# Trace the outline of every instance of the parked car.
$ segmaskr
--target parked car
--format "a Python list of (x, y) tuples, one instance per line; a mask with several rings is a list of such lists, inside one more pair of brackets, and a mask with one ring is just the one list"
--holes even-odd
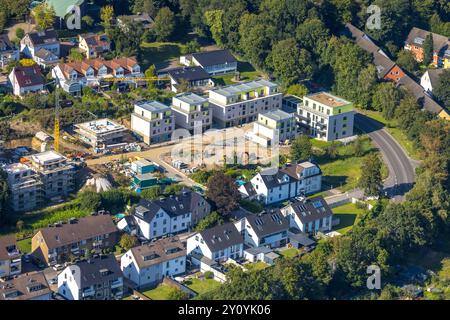
[(51, 268), (55, 271), (59, 271), (63, 269), (64, 267), (65, 266), (58, 264), (56, 264)]
[(51, 279), (50, 278), (49, 283), (51, 285), (56, 285), (58, 283), (58, 279), (56, 277)]

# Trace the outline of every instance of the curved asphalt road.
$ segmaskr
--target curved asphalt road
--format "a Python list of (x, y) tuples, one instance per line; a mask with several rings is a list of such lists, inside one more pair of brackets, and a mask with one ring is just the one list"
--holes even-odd
[(415, 182), (415, 164), (408, 156), (405, 151), (391, 135), (383, 129), (383, 124), (364, 115), (356, 112), (355, 119), (355, 126), (360, 130), (368, 134), (368, 135), (380, 150), (383, 156), (384, 161), (389, 169), (389, 176), (384, 183), (384, 192), (395, 201), (403, 201), (405, 193), (407, 193), (412, 187)]

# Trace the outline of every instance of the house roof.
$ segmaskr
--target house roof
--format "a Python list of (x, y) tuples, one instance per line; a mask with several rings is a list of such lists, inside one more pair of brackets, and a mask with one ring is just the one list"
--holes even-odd
[(266, 254), (273, 251), (273, 250), (267, 247), (247, 247), (247, 248), (243, 250), (249, 254), (253, 255), (257, 255), (262, 253), (265, 254)]
[(0, 282), (0, 300), (27, 300), (51, 293), (49, 286), (43, 272), (33, 273), (25, 274), (11, 280), (3, 282)]
[(186, 256), (186, 250), (183, 244), (178, 237), (171, 237), (158, 240), (141, 246), (135, 247), (130, 250), (137, 264), (140, 269), (145, 268), (149, 266), (158, 264), (181, 257)]
[(95, 237), (101, 235), (114, 233), (118, 230), (109, 215), (99, 215), (97, 216), (92, 216), (81, 218), (79, 220), (72, 223), (63, 224), (58, 227), (50, 227), (42, 229), (40, 231), (45, 242), (49, 249), (57, 248), (59, 247)]
[(327, 217), (331, 216), (333, 214), (330, 208), (322, 196), (318, 196), (310, 199), (297, 199), (289, 204), (288, 206), (292, 209), (303, 224), (306, 224), (313, 221)]
[(432, 113), (436, 114), (440, 113), (443, 109), (440, 105), (429, 96), (419, 84), (410, 77), (406, 75), (398, 81), (398, 86), (405, 89), (416, 98), (417, 102), (421, 105), (422, 108)]
[(270, 111), (260, 114), (265, 117), (266, 117), (275, 121), (279, 121), (286, 120), (292, 118), (294, 118), (294, 115), (281, 110), (282, 109), (276, 109), (271, 111)]
[(238, 231), (233, 223), (227, 223), (218, 226), (201, 231), (200, 234), (203, 239), (210, 250), (213, 252), (219, 251), (234, 245), (243, 244), (243, 237)]
[(58, 58), (55, 54), (50, 51), (46, 50), (45, 48), (41, 48), (35, 55), (37, 57), (45, 61), (52, 60), (57, 60)]
[(14, 75), (20, 87), (28, 87), (38, 85), (43, 85), (44, 83), (44, 78), (38, 65), (35, 65), (31, 66), (25, 66), (27, 67), (19, 66), (14, 68), (12, 72)]
[(126, 20), (128, 19), (133, 21), (136, 22), (141, 22), (145, 24), (152, 24), (154, 21), (152, 17), (149, 14), (145, 13), (141, 13), (143, 14), (129, 15), (123, 15), (118, 17), (119, 20), (125, 19)]
[(106, 34), (100, 34), (102, 35), (96, 34), (86, 34), (88, 35), (80, 36), (80, 38), (85, 40), (88, 47), (92, 48), (97, 52), (101, 52), (103, 51), (103, 47), (108, 46), (109, 46), (109, 40)]
[(186, 93), (181, 93), (176, 95), (174, 98), (179, 100), (190, 105), (207, 103), (208, 101), (207, 99), (194, 93), (188, 92), (184, 92)]
[(66, 17), (68, 9), (72, 6), (81, 6), (84, 2), (84, 0), (46, 0), (46, 1), (48, 5), (53, 7), (55, 11), (56, 16), (62, 18)]
[(376, 67), (379, 78), (384, 78), (396, 65), (396, 63), (387, 57), (382, 54), (378, 52), (374, 52), (376, 53), (373, 53), (373, 63)]
[(433, 89), (438, 86), (438, 85), (440, 82), (440, 77), (442, 74), (446, 69), (430, 69), (427, 71), (430, 81), (431, 85)]
[[(316, 165), (308, 161), (304, 161), (306, 162), (287, 164), (285, 165), (274, 173), (273, 169), (267, 169), (260, 172), (261, 177), (264, 183), (268, 189), (272, 189), (281, 185), (287, 184), (292, 182), (292, 180), (297, 181), (302, 179), (301, 172), (307, 168), (316, 167)], [(319, 172), (320, 175), (320, 169)]]
[(124, 74), (128, 74), (132, 72), (133, 67), (138, 64), (135, 57), (124, 57), (111, 60), (105, 60), (101, 58), (91, 59), (85, 59), (81, 61), (77, 61), (60, 64), (58, 65), (64, 75), (66, 79), (69, 79), (71, 73), (74, 71), (80, 76), (85, 76), (88, 70), (92, 68), (94, 72), (94, 76), (98, 76), (98, 72), (101, 68), (106, 67), (107, 69), (107, 74), (111, 74), (115, 70), (119, 68), (123, 68)]
[(15, 235), (9, 235), (1, 237), (0, 238), (0, 261), (11, 259), (13, 259), (19, 257), (20, 255), (16, 247), (17, 243)]
[(249, 215), (244, 219), (249, 223), (251, 227), (258, 237), (262, 237), (273, 234), (289, 230), (289, 220), (281, 213), (279, 209), (271, 210), (272, 211), (258, 214)]
[(136, 103), (136, 107), (137, 106), (146, 110), (150, 112), (164, 112), (172, 109), (168, 106), (155, 100), (149, 100), (147, 101), (141, 101)]
[(248, 182), (243, 185), (243, 188), (244, 186), (246, 193), (247, 191), (248, 196), (252, 197), (252, 196), (256, 195), (256, 191), (251, 182)]
[(82, 261), (67, 267), (76, 272), (77, 266), (80, 271), (80, 277), (74, 276), (74, 278), (80, 288), (85, 288), (90, 286), (115, 280), (123, 276), (122, 272), (116, 259), (114, 255), (110, 254), (87, 260)]
[(180, 84), (183, 80), (186, 81), (198, 81), (208, 79), (212, 78), (211, 77), (203, 68), (199, 66), (194, 66), (196, 67), (184, 67), (172, 69), (168, 70), (168, 73), (171, 78), (178, 84)]
[(205, 52), (193, 53), (192, 56), (194, 58), (198, 61), (200, 65), (204, 67), (218, 65), (223, 64), (227, 64), (237, 62), (236, 58), (232, 55), (230, 51), (225, 49), (226, 50), (218, 50)]
[(347, 101), (342, 98), (338, 97), (327, 92), (319, 92), (317, 93), (311, 94), (307, 96), (307, 98), (332, 108), (340, 107), (345, 106), (351, 104), (351, 102)]
[(30, 39), (33, 46), (54, 44), (59, 42), (56, 31), (53, 29), (46, 29), (48, 30), (40, 31), (33, 31), (27, 34)]
[(9, 38), (7, 34), (0, 34), (0, 52), (4, 52), (13, 50), (14, 48), (14, 47)]
[(427, 31), (419, 28), (413, 27), (408, 35), (407, 40), (406, 38), (406, 43), (412, 45), (412, 44), (419, 47), (422, 47), (425, 40), (427, 36), (431, 33), (433, 38), (433, 50), (440, 55), (444, 54), (446, 50), (450, 49), (450, 42), (448, 37)]

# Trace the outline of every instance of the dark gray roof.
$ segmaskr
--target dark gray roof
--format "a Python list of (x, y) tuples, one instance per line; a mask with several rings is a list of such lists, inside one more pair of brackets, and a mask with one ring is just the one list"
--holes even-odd
[[(79, 262), (69, 267), (73, 270), (75, 266), (79, 267), (80, 271), (80, 278), (81, 283), (78, 284), (80, 288), (85, 288), (97, 284), (115, 280), (123, 276), (122, 272), (116, 259), (114, 255), (110, 254), (111, 255), (102, 256)], [(79, 279), (75, 275), (74, 279)]]
[(266, 254), (273, 251), (273, 250), (267, 247), (248, 247), (243, 250), (250, 254), (255, 255), (262, 253)]
[(303, 224), (306, 224), (313, 221), (327, 217), (331, 216), (333, 214), (330, 208), (322, 196), (318, 196), (310, 199), (304, 199), (302, 200), (298, 199), (288, 205), (288, 207), (291, 207), (292, 209)]
[[(408, 44), (417, 46), (422, 48), (423, 43), (426, 38), (430, 33), (430, 32), (419, 28), (413, 27), (407, 37), (406, 42)], [(450, 43), (449, 38), (435, 33), (431, 33), (433, 38), (433, 47), (434, 51), (438, 53), (441, 57), (445, 52), (446, 50), (450, 49)]]
[(17, 244), (16, 240), (16, 236), (14, 234), (0, 237), (0, 261), (4, 260), (13, 259), (19, 257), (20, 255), (18, 251), (16, 246)]
[(192, 54), (192, 57), (196, 59), (203, 67), (208, 66), (212, 66), (217, 65), (237, 62), (236, 58), (233, 56), (229, 50), (218, 50), (214, 51), (196, 53)]
[(47, 50), (43, 48), (42, 48), (34, 55), (37, 57), (41, 59), (46, 61), (49, 60), (54, 60), (59, 58), (55, 55), (55, 54), (50, 51)]
[(398, 86), (405, 89), (416, 98), (417, 101), (422, 108), (432, 113), (436, 114), (440, 113), (443, 109), (438, 103), (431, 98), (417, 82), (407, 75), (406, 75), (398, 81)]
[(13, 72), (18, 83), (20, 87), (27, 87), (39, 85), (43, 85), (45, 82), (45, 80), (38, 65), (34, 65), (32, 66), (18, 66), (14, 68), (12, 72)]
[(14, 279), (4, 282), (0, 282), (0, 300), (25, 300), (34, 299), (41, 296), (45, 295), (49, 295), (51, 291), (48, 284), (43, 272), (38, 272), (34, 273), (24, 274)]
[(56, 31), (53, 29), (49, 29), (41, 32), (39, 31), (35, 31), (28, 33), (28, 35), (30, 39), (34, 46), (45, 44), (50, 44), (59, 42)]
[(233, 223), (228, 223), (221, 225), (201, 231), (200, 234), (210, 250), (214, 252), (225, 249), (231, 246), (241, 244), (243, 243), (243, 236), (239, 233), (237, 229)]
[(253, 186), (251, 182), (248, 182), (243, 185), (247, 193), (250, 197), (256, 195), (256, 191)]
[(310, 246), (314, 244), (316, 242), (310, 238), (309, 237), (307, 234), (303, 233), (299, 230), (295, 228), (291, 228), (290, 230), (289, 228), (289, 237), (290, 239), (295, 241), (303, 246)]
[[(440, 83), (440, 77), (442, 74), (446, 69), (429, 69), (428, 72), (427, 70), (431, 85), (433, 89)], [(450, 72), (449, 70), (448, 72)]]
[(5, 52), (9, 51), (14, 50), (14, 47), (9, 39), (8, 35), (6, 34), (1, 34), (0, 37), (0, 52)]
[(269, 212), (265, 212), (260, 214), (255, 214), (247, 216), (246, 220), (254, 231), (258, 237), (262, 237), (273, 234), (279, 233), (285, 231), (289, 230), (289, 220), (281, 213), (279, 209), (276, 209)]
[(158, 264), (178, 258), (186, 256), (186, 250), (183, 244), (178, 237), (171, 237), (169, 238), (161, 239), (151, 243), (136, 247), (132, 248), (131, 251), (133, 255), (136, 262), (140, 269), (145, 268), (149, 266)]
[(241, 207), (237, 208), (239, 209), (234, 210), (227, 215), (232, 219), (237, 220), (235, 221), (240, 220), (246, 217), (247, 216), (252, 214), (252, 213), (245, 209)]
[(194, 66), (196, 67), (187, 67), (177, 68), (169, 70), (168, 71), (169, 76), (177, 83), (180, 84), (183, 80), (188, 81), (196, 81), (205, 80), (210, 78), (210, 76), (203, 68), (199, 66)]

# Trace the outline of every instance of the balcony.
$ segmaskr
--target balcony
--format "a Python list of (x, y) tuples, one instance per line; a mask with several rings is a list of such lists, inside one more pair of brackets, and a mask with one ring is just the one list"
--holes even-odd
[(118, 288), (123, 286), (123, 281), (121, 279), (117, 279), (117, 280), (111, 282), (111, 289)]
[(83, 298), (88, 297), (95, 295), (95, 290), (93, 288), (89, 288), (82, 291), (82, 296)]

